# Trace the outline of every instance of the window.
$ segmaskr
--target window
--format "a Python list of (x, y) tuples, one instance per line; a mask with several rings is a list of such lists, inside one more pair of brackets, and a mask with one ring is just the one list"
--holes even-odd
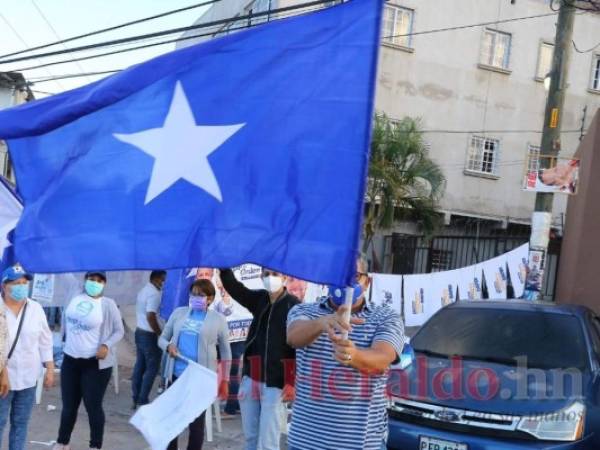
[(540, 146), (529, 144), (528, 147), (528, 160), (527, 158), (528, 163), (527, 168), (528, 166), (528, 172), (535, 172), (537, 173), (540, 167), (540, 160), (539, 162), (540, 154)]
[(485, 29), (483, 37), (483, 41), (481, 55), (481, 64), (492, 67), (508, 70), (511, 40), (511, 36), (509, 33), (505, 33), (489, 29)]
[(451, 266), (452, 256), (452, 251), (435, 249), (431, 249), (431, 272), (439, 272), (449, 270)]
[(491, 359), (516, 365), (516, 356), (526, 357), (529, 368), (551, 369), (564, 368), (576, 368), (584, 370), (589, 367), (589, 359), (586, 342), (582, 327), (577, 317), (567, 315), (496, 308), (479, 308), (471, 307), (441, 310), (427, 322), (411, 340), (411, 345), (417, 353), (427, 352), (450, 356), (455, 355), (470, 359), (484, 361)]
[(600, 91), (600, 54), (596, 54), (593, 56), (592, 67), (591, 79), (590, 88), (593, 90)]
[(499, 151), (499, 140), (477, 136), (473, 136), (470, 141), (469, 146), (467, 164), (466, 169), (471, 172), (494, 175), (497, 175), (497, 163)]
[(384, 42), (387, 43), (404, 47), (410, 48), (412, 41), (410, 34), (412, 30), (414, 11), (409, 9), (391, 5), (386, 5), (383, 14), (383, 29), (382, 33)]
[(541, 42), (540, 45), (536, 75), (536, 80), (543, 81), (547, 74), (551, 71), (554, 48), (553, 44), (546, 42)]
[(598, 356), (600, 357), (600, 318), (596, 317), (593, 320), (592, 341), (593, 339), (594, 346)]

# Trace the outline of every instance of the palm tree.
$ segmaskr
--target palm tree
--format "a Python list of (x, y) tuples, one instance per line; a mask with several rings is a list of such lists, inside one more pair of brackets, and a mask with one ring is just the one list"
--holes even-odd
[(364, 224), (363, 246), (362, 251), (366, 253), (377, 230), (390, 228), (396, 219), (411, 219), (419, 221), (425, 233), (430, 234), (438, 224), (440, 215), (436, 212), (437, 204), (444, 192), (446, 181), (441, 168), (429, 158), (428, 151), (423, 139), (420, 120), (406, 117), (396, 123), (384, 115), (376, 115), (372, 136), (369, 171), (366, 192), (367, 212)]

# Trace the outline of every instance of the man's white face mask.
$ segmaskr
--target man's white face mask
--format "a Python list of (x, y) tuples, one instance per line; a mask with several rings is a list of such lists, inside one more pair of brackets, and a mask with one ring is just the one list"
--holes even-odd
[(282, 287), (283, 285), (283, 281), (282, 277), (273, 275), (269, 275), (264, 277), (263, 276), (262, 280), (266, 290), (272, 293), (279, 291)]

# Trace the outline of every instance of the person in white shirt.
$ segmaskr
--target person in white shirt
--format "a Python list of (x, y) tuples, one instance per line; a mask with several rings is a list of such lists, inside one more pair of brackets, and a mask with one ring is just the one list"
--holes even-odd
[(19, 264), (6, 269), (2, 275), (2, 308), (5, 312), (8, 330), (8, 359), (7, 368), (10, 390), (0, 398), (0, 440), (9, 417), (10, 417), (9, 450), (26, 450), (27, 430), (35, 398), (36, 385), (44, 365), (47, 369), (43, 384), (48, 388), (54, 384), (54, 367), (52, 345), (52, 336), (42, 306), (36, 302), (28, 298), (30, 277)]
[(166, 279), (166, 271), (156, 270), (151, 272), (149, 281), (138, 293), (136, 305), (137, 327), (135, 333), (135, 339), (137, 355), (132, 377), (133, 409), (149, 403), (149, 395), (160, 367), (162, 352), (158, 345), (158, 338), (161, 333), (161, 328), (158, 322), (158, 315), (161, 299), (161, 291)]
[(114, 300), (103, 296), (106, 280), (106, 273), (101, 270), (86, 273), (84, 289), (86, 293), (75, 296), (65, 309), (62, 323), (65, 342), (63, 363), (61, 369), (62, 412), (58, 437), (54, 450), (68, 450), (72, 432), (77, 419), (78, 410), (82, 399), (88, 415), (90, 427), (90, 449), (102, 449), (105, 419), (102, 403), (112, 372), (112, 368), (116, 362), (115, 346), (124, 337), (124, 329), (121, 315)]

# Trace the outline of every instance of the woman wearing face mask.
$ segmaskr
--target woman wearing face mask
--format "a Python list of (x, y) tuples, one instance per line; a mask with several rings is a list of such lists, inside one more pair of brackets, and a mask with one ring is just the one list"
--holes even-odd
[(9, 416), (10, 418), (9, 450), (22, 450), (26, 448), (27, 429), (35, 398), (36, 385), (44, 364), (47, 370), (44, 380), (45, 388), (52, 387), (54, 380), (54, 367), (52, 347), (52, 336), (43, 309), (39, 303), (28, 299), (30, 276), (18, 264), (6, 269), (2, 275), (2, 302), (8, 328), (8, 340), (2, 343), (7, 343), (8, 359), (7, 368), (10, 390), (1, 393), (0, 404), (0, 441)]
[(63, 320), (63, 331), (65, 340), (64, 359), (61, 368), (61, 390), (63, 407), (58, 438), (53, 450), (68, 450), (72, 432), (76, 422), (79, 405), (83, 401), (89, 417), (90, 429), (90, 449), (102, 449), (105, 419), (102, 403), (116, 359), (114, 347), (124, 337), (124, 329), (120, 313), (114, 300), (103, 296), (106, 280), (106, 272), (94, 271), (86, 273), (84, 288), (85, 292), (73, 298), (65, 309)]
[[(167, 368), (167, 378), (172, 382), (182, 375), (187, 366), (187, 362), (181, 357), (194, 361), (203, 366), (215, 371), (217, 370), (217, 360), (216, 345), (218, 345), (222, 361), (228, 366), (231, 360), (231, 355), (228, 326), (224, 317), (217, 312), (208, 309), (215, 296), (215, 288), (211, 281), (205, 279), (201, 279), (194, 282), (190, 289), (189, 306), (176, 309), (172, 314), (167, 323), (159, 340), (159, 346), (172, 357)], [(189, 435), (188, 450), (201, 450), (204, 438), (205, 412), (189, 425)], [(223, 378), (219, 385), (219, 397), (224, 400), (228, 395), (228, 385), (229, 367), (222, 367)], [(177, 437), (168, 445), (168, 450), (178, 450)]]

